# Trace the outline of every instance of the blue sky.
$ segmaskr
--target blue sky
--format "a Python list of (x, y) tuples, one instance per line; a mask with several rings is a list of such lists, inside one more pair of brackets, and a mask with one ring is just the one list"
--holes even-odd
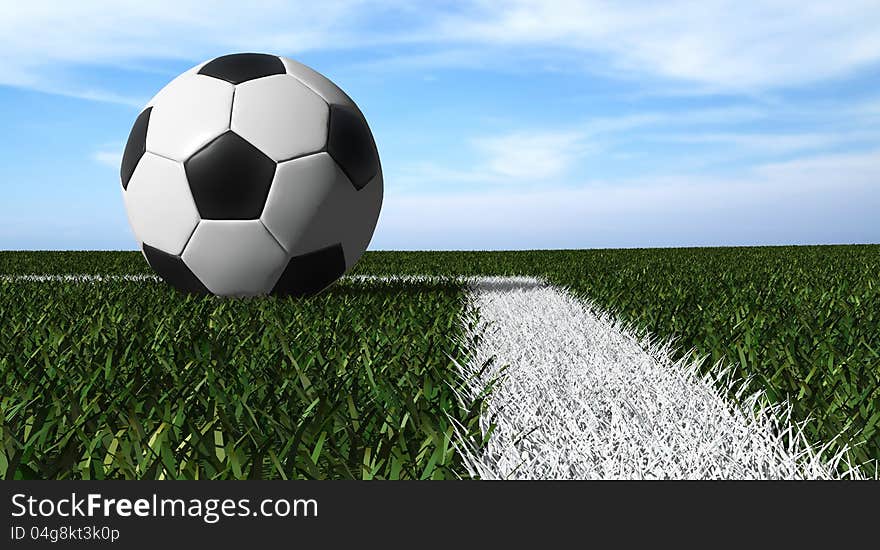
[(0, 249), (127, 249), (136, 246), (126, 220), (118, 179), (118, 163), (130, 126), (144, 103), (176, 75), (202, 60), (237, 51), (268, 51), (303, 61), (333, 79), (355, 99), (367, 116), (379, 146), (385, 177), (385, 202), (371, 249), (509, 249), (880, 242), (880, 19), (876, 0), (825, 2), (580, 2), (527, 0), (512, 2), (194, 2), (155, 0), (151, 2), (29, 2), (0, 14), (0, 163), (4, 168), (0, 206)]

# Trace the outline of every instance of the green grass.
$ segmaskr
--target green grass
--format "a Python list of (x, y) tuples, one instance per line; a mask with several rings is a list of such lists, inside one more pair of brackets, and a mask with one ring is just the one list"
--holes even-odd
[[(842, 433), (838, 442), (852, 446), (852, 455), (858, 461), (880, 459), (880, 246), (758, 247), (756, 248), (524, 251), (523, 252), (368, 252), (356, 271), (363, 274), (509, 274), (541, 275), (594, 301), (637, 327), (664, 338), (676, 338), (681, 356), (691, 352), (707, 358), (706, 369), (721, 359), (754, 388), (765, 390), (770, 401), (789, 400), (795, 420), (806, 421), (806, 432), (814, 441), (825, 442)], [(339, 325), (315, 324), (315, 307), (327, 318), (340, 314), (340, 300), (350, 285), (336, 287), (314, 301), (256, 303), (206, 299), (204, 302), (182, 302), (171, 293), (132, 298), (120, 283), (97, 291), (62, 286), (81, 309), (67, 313), (76, 324), (57, 324), (55, 338), (68, 335), (55, 352), (48, 321), (61, 307), (58, 289), (17, 283), (0, 287), (1, 317), (21, 323), (14, 338), (30, 338), (29, 353), (59, 353), (76, 340), (98, 349), (104, 333), (120, 322), (133, 330), (141, 327), (137, 342), (128, 348), (129, 340), (115, 343), (128, 355), (114, 356), (110, 365), (134, 377), (139, 369), (152, 368), (165, 385), (149, 391), (169, 412), (161, 414), (150, 404), (151, 418), (173, 423), (170, 393), (179, 386), (180, 365), (196, 359), (196, 373), (214, 372), (211, 392), (222, 387), (229, 407), (249, 386), (239, 373), (254, 367), (265, 387), (268, 381), (286, 380), (297, 373), (278, 369), (286, 359), (278, 343), (297, 325), (312, 347), (296, 348), (307, 362), (334, 337), (347, 343), (336, 345), (338, 356), (314, 361), (329, 373), (354, 350), (372, 358), (379, 334), (397, 333), (396, 350), (378, 361), (388, 373), (408, 373), (398, 399), (404, 401), (424, 380), (424, 372), (410, 372), (401, 359), (412, 347), (425, 350), (425, 371), (433, 373), (432, 388), (453, 379), (446, 352), (459, 357), (464, 354), (441, 329), (426, 330), (439, 317), (452, 333), (459, 334), (455, 319), (463, 307), (461, 288), (423, 289), (411, 296), (401, 285), (378, 308), (373, 289), (360, 288), (359, 325), (366, 327), (365, 341), (338, 334)], [(28, 404), (18, 369), (31, 360), (21, 345), (10, 344), (9, 323), (4, 324), (1, 366), (6, 457), (31, 418), (30, 434), (47, 426), (62, 435), (63, 419), (37, 421), (36, 412), (49, 398), (35, 395)], [(0, 253), (0, 273), (150, 273), (139, 253)], [(311, 435), (301, 454), (282, 463), (281, 471), (290, 476), (362, 477), (363, 455), (369, 447), (375, 457), (377, 432), (363, 428), (354, 429), (364, 436), (345, 447), (341, 438), (331, 452), (326, 442), (318, 456), (349, 449), (319, 466), (309, 466), (308, 457), (321, 433), (305, 430)], [(443, 449), (442, 437), (429, 444), (431, 433), (446, 433), (445, 412), (453, 409), (450, 392), (443, 393), (447, 402), (426, 400), (422, 424), (407, 426), (420, 448)], [(457, 465), (454, 451), (427, 470), (427, 459), (410, 447), (404, 454), (409, 470), (392, 471), (389, 461), (378, 477), (450, 476)], [(170, 344), (174, 327), (199, 328), (202, 353)], [(266, 405), (260, 429), (283, 410), (287, 419), (302, 418), (309, 398), (300, 398), (298, 404), (284, 409)], [(228, 327), (223, 336), (203, 327), (217, 307), (225, 312)], [(359, 368), (342, 373), (352, 386), (364, 388), (365, 366), (376, 361), (358, 361)], [(62, 378), (55, 382), (59, 412), (72, 390)], [(93, 337), (94, 312), (115, 311)], [(160, 368), (148, 362), (134, 366), (130, 358), (164, 357), (168, 365)], [(332, 416), (342, 434), (354, 420), (338, 410)], [(124, 300), (141, 303), (139, 317), (126, 319)], [(43, 357), (29, 376), (44, 381), (49, 378)], [(238, 477), (235, 471), (205, 467), (205, 476)], [(44, 452), (50, 464), (58, 449), (60, 434)], [(281, 475), (263, 455), (260, 461), (266, 475)], [(265, 319), (270, 310), (285, 323), (267, 324), (254, 318)], [(474, 411), (453, 411), (473, 426)], [(214, 420), (201, 403), (201, 427)], [(238, 362), (219, 372), (210, 362)], [(388, 377), (372, 378), (379, 389), (391, 383)], [(259, 357), (257, 367), (243, 366), (246, 357)], [(147, 403), (140, 393), (127, 399), (126, 403)], [(74, 395), (82, 404), (94, 397), (88, 392)], [(103, 460), (106, 453), (97, 442), (93, 454)], [(336, 376), (328, 375), (322, 383), (335, 384)], [(250, 432), (240, 426), (231, 438)], [(322, 392), (339, 391), (339, 387), (322, 386)], [(98, 414), (107, 403), (91, 405)], [(329, 403), (342, 398), (324, 395)], [(161, 334), (165, 347), (154, 343)]]
[(752, 379), (752, 388), (764, 390), (771, 402), (790, 401), (796, 420), (807, 421), (806, 432), (813, 441), (824, 442), (841, 435), (841, 442), (852, 447), (852, 456), (858, 463), (880, 458), (880, 246), (868, 247), (810, 247), (705, 249), (659, 252), (645, 250), (599, 256), (555, 277), (558, 282), (570, 281), (571, 286), (636, 325), (662, 337), (676, 338), (681, 350), (708, 357), (706, 369), (721, 359), (744, 379)]
[(365, 271), (383, 273), (529, 274), (543, 276), (586, 297), (640, 329), (664, 338), (675, 338), (681, 357), (691, 352), (707, 359), (703, 367), (710, 370), (721, 359), (756, 390), (764, 390), (771, 402), (790, 401), (795, 419), (806, 422), (805, 431), (817, 443), (834, 439), (852, 448), (851, 456), (858, 462), (880, 459), (880, 246), (875, 245), (829, 246), (495, 252), (410, 253), (394, 252), (368, 255), (360, 267)]
[(154, 273), (139, 252), (125, 251), (104, 251), (100, 252), (90, 251), (0, 251), (0, 274), (82, 274), (107, 275), (150, 274)]
[[(465, 411), (458, 404), (451, 385), (455, 380), (451, 357), (465, 361), (459, 315), (465, 306), (462, 288), (454, 284), (344, 283), (313, 299), (238, 300), (184, 297), (165, 285), (122, 281), (100, 284), (0, 282), (0, 404), (2, 436), (0, 476), (10, 478), (401, 478), (431, 479), (456, 477), (458, 458), (452, 447), (452, 418), (474, 430), (480, 403)], [(84, 256), (87, 265), (100, 265), (93, 257)]]

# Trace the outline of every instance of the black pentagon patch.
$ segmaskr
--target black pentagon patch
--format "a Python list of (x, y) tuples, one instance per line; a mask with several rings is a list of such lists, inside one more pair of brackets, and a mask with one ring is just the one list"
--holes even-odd
[(377, 174), (379, 167), (378, 153), (371, 132), (364, 119), (357, 111), (347, 106), (331, 105), (329, 126), (328, 151), (357, 190), (361, 190)]
[(286, 73), (285, 67), (279, 58), (271, 55), (255, 53), (240, 53), (227, 55), (216, 58), (205, 65), (199, 70), (198, 74), (214, 77), (235, 84), (267, 76)]
[(125, 148), (121, 164), (120, 176), (123, 188), (127, 190), (127, 186), (140, 159), (146, 151), (145, 146), (147, 130), (152, 107), (149, 107), (138, 116), (132, 128), (127, 142)]
[(202, 219), (255, 219), (260, 217), (275, 173), (276, 163), (247, 141), (232, 131), (227, 131), (187, 159), (184, 164), (190, 188), (198, 210)]
[(210, 294), (210, 292), (198, 278), (194, 275), (181, 258), (144, 244), (143, 250), (149, 264), (162, 279), (177, 289), (188, 293), (199, 294)]
[(309, 253), (291, 258), (272, 291), (273, 295), (304, 297), (316, 294), (327, 287), (345, 273), (345, 260), (341, 243)]

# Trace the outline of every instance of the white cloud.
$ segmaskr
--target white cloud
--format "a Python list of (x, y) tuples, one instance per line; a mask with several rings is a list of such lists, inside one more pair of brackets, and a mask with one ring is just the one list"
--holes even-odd
[(300, 52), (318, 48), (346, 48), (369, 35), (353, 29), (371, 12), (357, 6), (363, 2), (356, 0), (342, 0), (331, 2), (245, 2), (226, 0), (207, 2), (182, 2), (170, 0), (157, 0), (146, 3), (137, 1), (84, 0), (76, 2), (24, 2), (4, 11), (0, 21), (0, 83), (88, 99), (134, 104), (136, 100), (98, 89), (88, 83), (79, 84), (71, 81), (70, 67), (125, 67), (147, 60), (183, 60), (195, 62), (223, 53), (242, 50)]
[(752, 154), (759, 153), (763, 155), (774, 155), (812, 150), (818, 150), (842, 144), (864, 140), (877, 141), (880, 136), (880, 131), (853, 131), (849, 132), (822, 132), (782, 134), (778, 133), (756, 133), (748, 132), (708, 133), (696, 132), (688, 134), (669, 133), (649, 137), (655, 141), (690, 144), (711, 144), (728, 146), (734, 149), (730, 152)]
[(865, 114), (875, 116), (880, 116), (880, 98), (875, 98), (858, 106), (861, 110), (861, 114)]
[(763, 180), (784, 183), (795, 187), (803, 180), (815, 181), (831, 187), (844, 187), (851, 184), (866, 186), (874, 189), (878, 197), (880, 197), (880, 150), (867, 153), (843, 153), (819, 155), (781, 162), (768, 163), (755, 168), (755, 173)]
[[(261, 2), (245, 3), (228, 0), (205, 2), (182, 2), (170, 0), (158, 0), (148, 3), (133, 1), (85, 0), (74, 3), (24, 3), (5, 13), (0, 23), (0, 45), (4, 46), (5, 56), (24, 65), (60, 61), (83, 63), (115, 62), (132, 59), (199, 59), (210, 52), (229, 47), (248, 47), (302, 51), (319, 47), (349, 46), (346, 27), (363, 12), (357, 8), (358, 1), (310, 2)], [(27, 59), (16, 59), (22, 52)]]
[(541, 70), (582, 70), (634, 77), (655, 76), (690, 85), (697, 90), (746, 90), (792, 86), (845, 75), (880, 60), (880, 13), (875, 0), (855, 0), (834, 3), (787, 0), (743, 2), (728, 0), (611, 3), (600, 0), (516, 0), (504, 1), (478, 0), (453, 4), (411, 4), (403, 1), (249, 2), (226, 0), (211, 2), (82, 0), (78, 2), (25, 2), (5, 11), (0, 21), (0, 83), (86, 98), (134, 104), (137, 100), (71, 81), (67, 67), (131, 66), (150, 60), (183, 60), (195, 62), (228, 51), (259, 50), (293, 54), (316, 50), (358, 50), (367, 66), (411, 70), (423, 66), (529, 68)]
[(505, 189), (424, 196), (393, 194), (387, 195), (373, 249), (464, 248), (502, 249), (775, 244), (880, 242), (880, 222), (875, 213), (880, 210), (880, 149), (866, 153), (845, 155), (823, 155), (790, 162), (759, 166), (745, 177), (733, 179), (678, 177), (644, 178), (622, 182), (589, 182), (577, 188)]
[[(386, 163), (386, 182), (399, 190), (424, 188), (426, 183), (446, 185), (463, 184), (514, 184), (522, 186), (570, 179), (572, 169), (585, 159), (614, 147), (617, 140), (631, 132), (651, 128), (674, 128), (684, 125), (714, 125), (753, 120), (767, 116), (763, 110), (747, 107), (727, 107), (698, 109), (667, 113), (656, 111), (635, 112), (614, 117), (592, 117), (563, 128), (520, 129), (497, 135), (482, 136), (463, 141), (477, 157), (478, 161), (469, 163), (462, 159), (442, 165), (430, 160), (404, 162), (399, 165), (390, 160)], [(669, 141), (699, 141), (699, 136), (680, 134), (670, 136)], [(722, 135), (704, 134), (707, 140), (722, 141)], [(729, 134), (728, 141), (734, 141), (737, 134)], [(667, 139), (664, 134), (656, 139)], [(789, 136), (793, 142), (797, 136)]]
[(131, 96), (97, 88), (93, 86), (72, 85), (52, 79), (48, 79), (37, 82), (32, 80), (15, 82), (13, 85), (44, 93), (92, 101), (135, 107), (139, 109), (148, 101), (149, 97), (143, 97)]
[[(780, 133), (731, 130), (746, 122), (773, 120), (774, 112), (763, 108), (733, 106), (721, 108), (703, 108), (664, 112), (658, 111), (633, 112), (614, 117), (594, 117), (559, 128), (520, 129), (501, 134), (462, 139), (465, 149), (447, 152), (447, 163), (427, 159), (397, 163), (393, 158), (386, 163), (386, 182), (397, 192), (422, 191), (427, 188), (444, 188), (451, 191), (465, 184), (470, 188), (488, 185), (511, 184), (523, 187), (539, 185), (580, 182), (591, 173), (591, 161), (598, 159), (606, 170), (614, 166), (631, 168), (635, 159), (650, 172), (657, 172), (651, 166), (662, 155), (663, 169), (702, 171), (711, 166), (736, 161), (747, 168), (749, 164), (785, 155), (815, 153), (843, 146), (863, 148), (880, 142), (880, 131), (870, 126), (838, 129), (825, 129), (828, 121), (815, 121), (816, 131)], [(633, 149), (634, 142), (667, 144), (677, 147), (678, 155)], [(801, 109), (796, 118), (802, 123), (810, 121), (815, 114)], [(842, 120), (851, 126), (858, 119), (847, 113)], [(712, 146), (695, 154), (692, 145)], [(861, 107), (859, 113), (863, 116), (867, 107)]]
[(749, 2), (722, 0), (651, 2), (619, 2), (568, 0), (548, 2), (542, 0), (486, 1), (475, 2), (476, 8), (443, 18), (434, 34), (445, 39), (500, 46), (548, 47), (605, 54), (613, 68), (624, 73), (649, 74), (732, 90), (796, 85), (842, 75), (880, 60), (880, 13), (875, 0), (855, 0), (831, 3), (818, 1), (784, 0)]
[(457, 184), (482, 185), (531, 185), (557, 180), (565, 176), (576, 162), (594, 149), (588, 140), (588, 133), (581, 131), (518, 131), (500, 135), (479, 137), (470, 140), (466, 143), (479, 159), (471, 165), (461, 161), (448, 165), (429, 160), (404, 163), (400, 165), (389, 164), (385, 166), (386, 183), (399, 191), (425, 189), (427, 184), (439, 184), (448, 188)]
[(92, 160), (101, 164), (111, 167), (118, 170), (121, 164), (122, 154), (120, 151), (98, 150), (92, 154)]
[(478, 139), (474, 141), (475, 148), (485, 157), (485, 171), (489, 174), (509, 179), (532, 181), (553, 179), (565, 174), (577, 158), (587, 152), (589, 146), (584, 142), (585, 136), (580, 132), (544, 132), (542, 133), (514, 133), (496, 137)]

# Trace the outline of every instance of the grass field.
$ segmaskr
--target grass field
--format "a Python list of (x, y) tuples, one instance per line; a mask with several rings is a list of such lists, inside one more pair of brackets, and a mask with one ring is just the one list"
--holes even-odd
[[(460, 470), (459, 458), (450, 446), (450, 415), (473, 429), (480, 404), (459, 408), (447, 383), (456, 384), (450, 356), (460, 358), (469, 353), (460, 339), (464, 293), (457, 284), (345, 283), (310, 301), (183, 299), (166, 288), (122, 281), (104, 284), (0, 282), (3, 443), (0, 472), (7, 476), (66, 477), (158, 477), (454, 477)], [(490, 252), (369, 252), (357, 267), (357, 274), (533, 275), (570, 289), (640, 329), (661, 338), (676, 338), (679, 353), (706, 356), (705, 370), (720, 360), (774, 402), (788, 400), (810, 439), (849, 445), (856, 463), (880, 457), (880, 246)], [(0, 252), (0, 274), (130, 274), (151, 272), (139, 253), (52, 253)], [(185, 349), (172, 341), (191, 342)]]
[(314, 299), (231, 300), (183, 297), (162, 283), (119, 281), (96, 283), (0, 281), (0, 379), (3, 441), (0, 453), (0, 474), (9, 478), (455, 478), (450, 415), (465, 427), (473, 427), (480, 407), (462, 410), (454, 395), (450, 357), (465, 361), (459, 316), (464, 305), (462, 287), (451, 284), (343, 283)]

